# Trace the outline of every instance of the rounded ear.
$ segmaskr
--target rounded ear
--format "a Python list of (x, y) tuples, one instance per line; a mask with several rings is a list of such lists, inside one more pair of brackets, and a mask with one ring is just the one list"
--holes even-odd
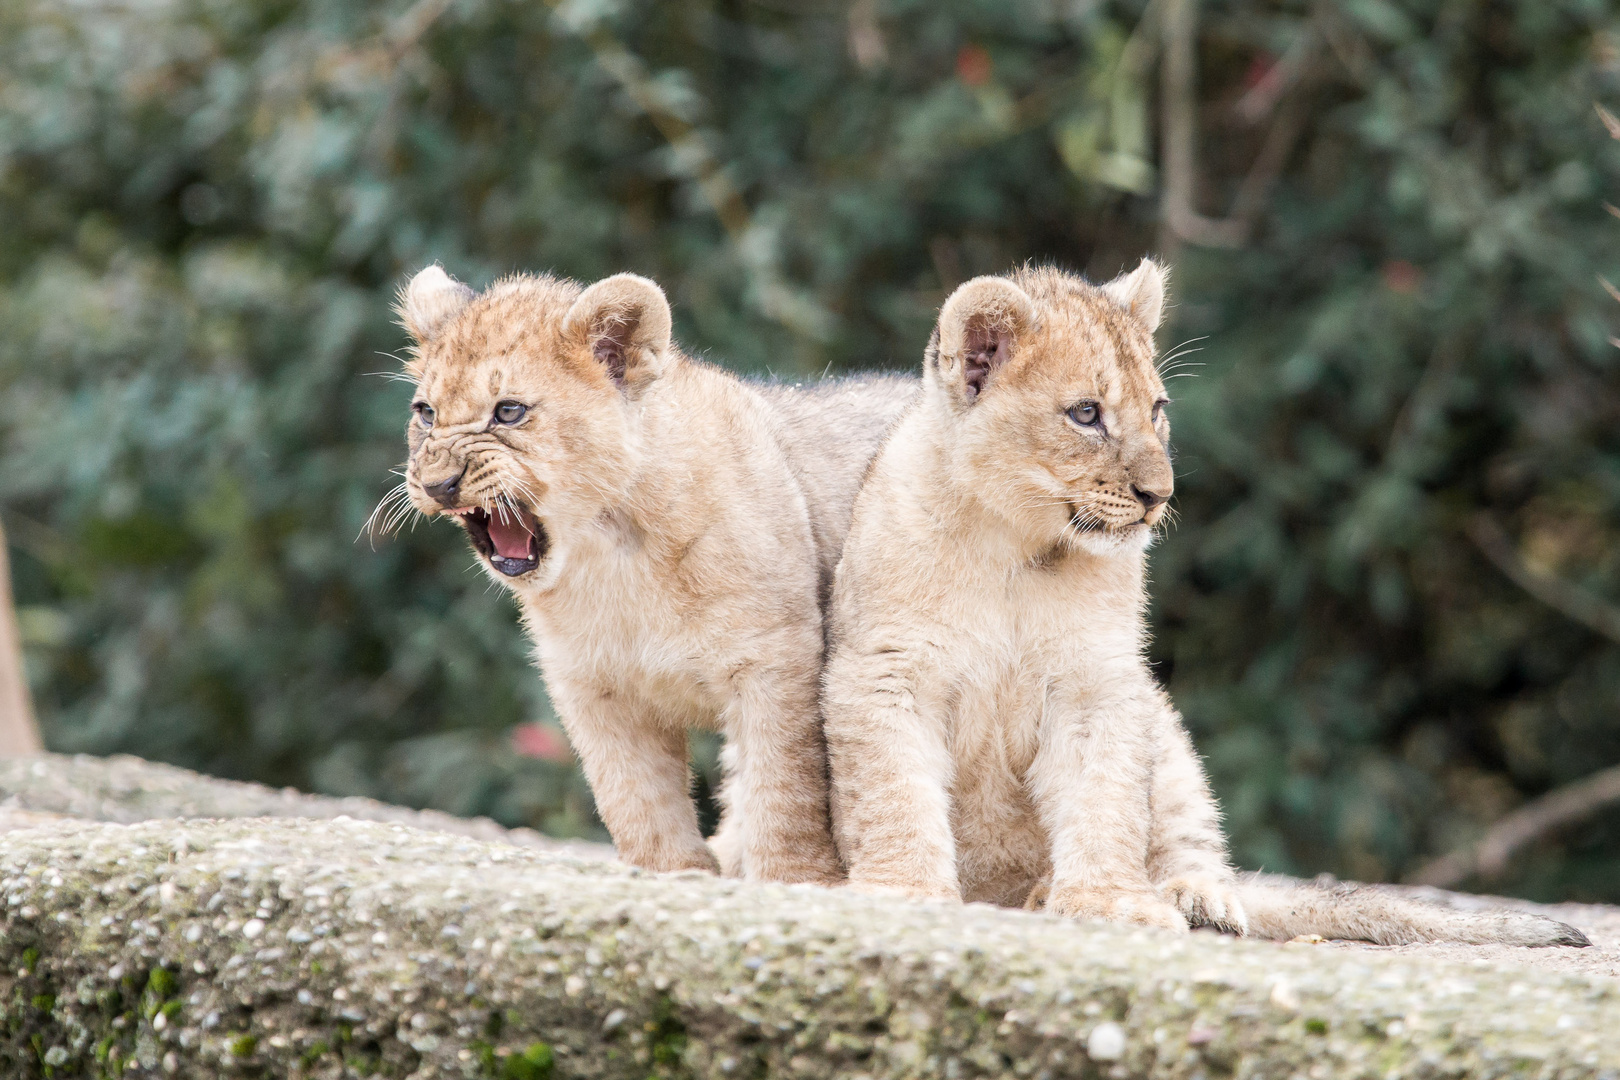
[(1039, 321), (1034, 303), (1024, 291), (1006, 278), (986, 276), (973, 279), (959, 286), (943, 304), (936, 330), (938, 374), (968, 401), (976, 399), (984, 390), (992, 374), (1011, 358), (1018, 336), (1033, 330)]
[(1157, 330), (1161, 322), (1165, 303), (1168, 270), (1151, 259), (1145, 257), (1136, 269), (1115, 279), (1101, 287), (1104, 293), (1119, 306), (1144, 323), (1150, 332)]
[(585, 344), (616, 385), (636, 384), (652, 379), (662, 372), (671, 346), (672, 319), (670, 307), (663, 291), (654, 281), (629, 273), (622, 273), (597, 282), (582, 293), (569, 310), (564, 323), (565, 333)]
[(418, 272), (401, 292), (395, 308), (401, 322), (420, 346), (436, 336), (449, 320), (461, 311), (474, 296), (473, 289), (451, 277), (436, 263)]

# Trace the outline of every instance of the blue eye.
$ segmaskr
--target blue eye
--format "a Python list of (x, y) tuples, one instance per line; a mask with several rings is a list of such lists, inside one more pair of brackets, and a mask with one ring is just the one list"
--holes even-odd
[(419, 421), (424, 428), (431, 429), (435, 418), (435, 410), (425, 402), (415, 402), (412, 407), (416, 414)]
[(494, 417), (497, 422), (504, 424), (514, 424), (523, 418), (527, 411), (527, 406), (514, 401), (503, 401), (498, 403), (494, 411)]
[(1067, 411), (1067, 416), (1076, 424), (1083, 427), (1090, 427), (1095, 426), (1100, 422), (1101, 416), (1100, 406), (1096, 402), (1086, 401), (1076, 404)]

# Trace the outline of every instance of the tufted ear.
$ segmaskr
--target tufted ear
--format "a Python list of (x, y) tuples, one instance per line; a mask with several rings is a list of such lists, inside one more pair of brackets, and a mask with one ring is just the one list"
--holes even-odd
[(474, 296), (472, 289), (451, 277), (436, 263), (418, 272), (401, 292), (395, 308), (401, 322), (421, 346), (436, 336), (448, 321), (461, 311)]
[(663, 371), (671, 345), (672, 315), (665, 294), (655, 282), (635, 274), (622, 273), (597, 282), (582, 293), (570, 309), (564, 323), (565, 333), (586, 346), (616, 385), (633, 385), (653, 379)]
[(1034, 303), (1025, 292), (1006, 278), (985, 276), (972, 279), (957, 288), (942, 307), (936, 331), (938, 368), (940, 377), (970, 403), (983, 393), (993, 373), (1011, 358), (1018, 336), (1034, 329), (1038, 320)]
[(1145, 257), (1136, 269), (1102, 286), (1102, 290), (1118, 305), (1146, 324), (1149, 331), (1156, 331), (1161, 323), (1165, 301), (1168, 270), (1151, 259)]

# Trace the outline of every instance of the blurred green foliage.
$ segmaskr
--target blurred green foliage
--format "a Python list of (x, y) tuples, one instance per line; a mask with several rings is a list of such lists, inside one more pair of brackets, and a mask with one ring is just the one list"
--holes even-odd
[[(1620, 156), (1591, 107), (1620, 97), (1620, 30), (1613, 5), (1592, 0), (1210, 0), (1200, 12), (1197, 209), (1230, 206), (1267, 144), (1282, 148), (1275, 184), (1252, 186), (1253, 236), (1239, 249), (1197, 247), (1162, 231), (1157, 0), (755, 0), (561, 0), (554, 7), (503, 0), (158, 0), (143, 4), (0, 0), (0, 382), (7, 405), (0, 487), (34, 692), (53, 749), (138, 753), (226, 775), (428, 805), (576, 834), (595, 829), (586, 790), (568, 764), (516, 754), (509, 732), (550, 716), (509, 601), (488, 586), (449, 527), (357, 541), (401, 454), (408, 388), (387, 379), (405, 342), (388, 308), (406, 274), (435, 259), (476, 285), (515, 269), (549, 269), (586, 280), (630, 268), (667, 285), (685, 345), (743, 370), (799, 374), (916, 363), (938, 304), (959, 280), (1036, 258), (1110, 277), (1150, 249), (1172, 256), (1177, 302), (1164, 344), (1199, 338), (1195, 378), (1173, 380), (1181, 520), (1155, 558), (1156, 656), (1210, 763), (1242, 862), (1272, 869), (1397, 877), (1535, 794), (1620, 760), (1620, 648), (1513, 585), (1468, 536), (1486, 512), (1531, 571), (1620, 599), (1620, 387), (1601, 272), (1615, 277)], [(1620, 900), (1620, 814), (1608, 813), (1540, 846), (1499, 889)]]

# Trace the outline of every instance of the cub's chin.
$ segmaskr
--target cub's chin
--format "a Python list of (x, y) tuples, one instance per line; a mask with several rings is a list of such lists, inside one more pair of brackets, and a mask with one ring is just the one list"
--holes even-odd
[(518, 503), (499, 501), (489, 507), (467, 507), (449, 511), (461, 521), (473, 546), (495, 571), (509, 578), (521, 578), (538, 570), (550, 550), (550, 540), (543, 523), (526, 507)]
[(1142, 520), (1123, 526), (1109, 526), (1093, 521), (1083, 521), (1076, 515), (1064, 533), (1065, 539), (1073, 549), (1098, 557), (1105, 557), (1144, 552), (1154, 543), (1157, 535), (1156, 529)]

